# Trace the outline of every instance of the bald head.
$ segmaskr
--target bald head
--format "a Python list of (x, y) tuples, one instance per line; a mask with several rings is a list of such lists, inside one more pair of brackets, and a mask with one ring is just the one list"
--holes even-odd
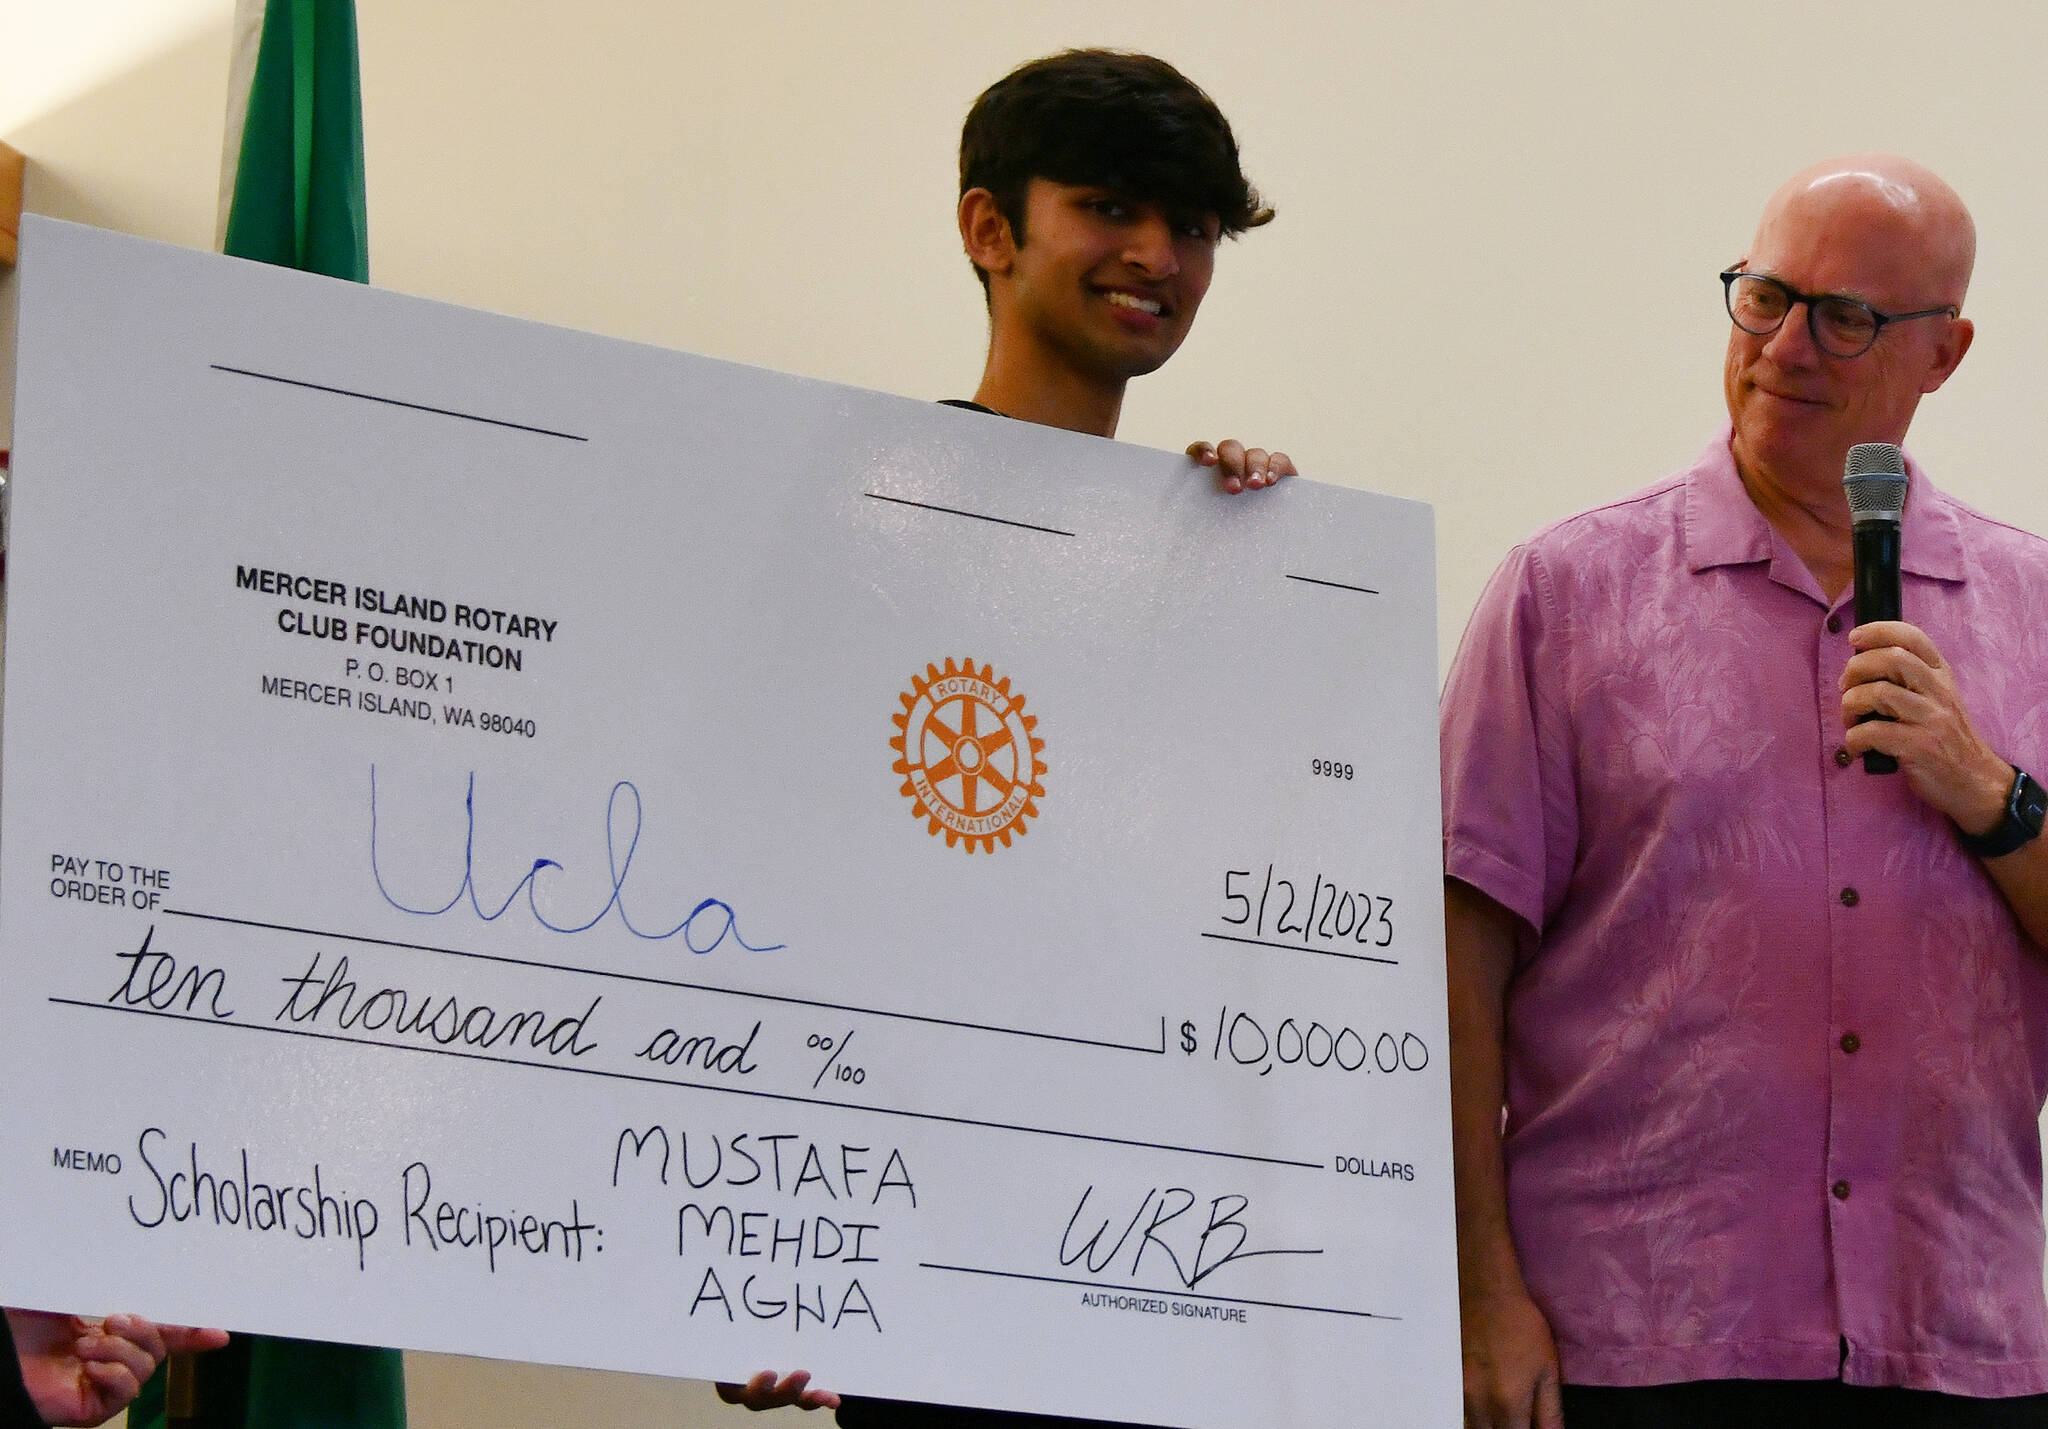
[(1840, 241), (1885, 246), (1893, 265), (1916, 276), (1916, 295), (1895, 298), (1916, 307), (1939, 303), (1962, 305), (1974, 266), (1976, 234), (1970, 214), (1955, 191), (1931, 170), (1901, 155), (1861, 154), (1832, 159), (1811, 166), (1786, 181), (1766, 204), (1751, 251), (1766, 249), (1789, 228), (1811, 232), (1817, 229)]
[[(1977, 231), (1956, 192), (1922, 166), (1888, 153), (1828, 160), (1793, 176), (1772, 196), (1740, 267), (1777, 283), (1793, 302), (1784, 322), (1764, 334), (1731, 324), (1722, 378), (1734, 431), (1730, 446), (1753, 500), (1789, 502), (1787, 509), (1836, 511), (1846, 541), (1849, 510), (1842, 497), (1842, 458), (1856, 442), (1903, 442), (1921, 398), (1943, 385), (1969, 350), (1975, 324), (1959, 314), (1977, 252)], [(1846, 297), (1890, 318), (1868, 348), (1848, 358), (1826, 349), (1813, 313), (1817, 296)]]

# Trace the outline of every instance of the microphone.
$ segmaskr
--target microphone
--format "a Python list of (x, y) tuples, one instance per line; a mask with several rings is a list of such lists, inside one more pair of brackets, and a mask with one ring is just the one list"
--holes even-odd
[[(1857, 624), (1901, 620), (1900, 548), (1903, 509), (1908, 483), (1901, 448), (1889, 443), (1859, 443), (1849, 449), (1843, 483), (1851, 511), (1854, 567), (1854, 611)], [(1877, 751), (1866, 751), (1863, 756), (1865, 774), (1896, 774), (1899, 766), (1893, 757)], [(1890, 717), (1872, 713), (1857, 722)]]

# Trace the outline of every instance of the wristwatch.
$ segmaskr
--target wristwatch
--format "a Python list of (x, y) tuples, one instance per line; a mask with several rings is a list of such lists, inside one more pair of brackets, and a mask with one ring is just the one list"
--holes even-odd
[(2003, 820), (1983, 835), (1962, 834), (1962, 842), (1970, 852), (1980, 858), (1989, 859), (2008, 854), (2041, 835), (2048, 812), (2048, 792), (2024, 771), (2016, 768), (2014, 781), (2007, 799)]

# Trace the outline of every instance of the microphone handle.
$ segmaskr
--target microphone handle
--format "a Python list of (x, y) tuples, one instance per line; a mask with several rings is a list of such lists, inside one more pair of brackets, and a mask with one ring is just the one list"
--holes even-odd
[[(1902, 619), (1899, 569), (1901, 528), (1898, 522), (1880, 520), (1858, 523), (1853, 527), (1854, 581), (1854, 607), (1856, 622), (1860, 625), (1883, 620), (1894, 621)], [(1899, 765), (1892, 756), (1876, 751), (1866, 751), (1863, 756), (1865, 774), (1896, 774)], [(1857, 722), (1890, 718), (1872, 713)]]

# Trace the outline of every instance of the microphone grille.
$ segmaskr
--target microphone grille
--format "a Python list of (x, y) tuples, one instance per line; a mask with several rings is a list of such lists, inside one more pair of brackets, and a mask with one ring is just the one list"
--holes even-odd
[(1849, 450), (1843, 482), (1853, 520), (1859, 522), (1873, 519), (1897, 522), (1901, 519), (1908, 481), (1901, 449), (1894, 444), (1872, 442), (1853, 445)]
[(1871, 442), (1852, 445), (1848, 453), (1845, 470), (1845, 481), (1868, 476), (1894, 476), (1904, 479), (1906, 472), (1901, 448), (1891, 443)]

